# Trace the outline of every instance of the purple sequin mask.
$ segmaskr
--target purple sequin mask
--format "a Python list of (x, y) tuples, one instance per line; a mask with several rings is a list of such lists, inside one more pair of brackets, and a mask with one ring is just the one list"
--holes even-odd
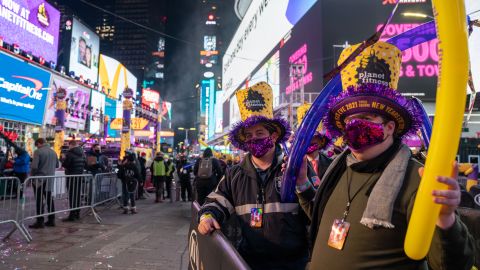
[(346, 141), (349, 148), (355, 151), (361, 151), (378, 144), (382, 143), (384, 140), (384, 132), (382, 123), (376, 123), (369, 121), (361, 119), (353, 119), (346, 125), (344, 133), (345, 133), (344, 138)]
[(246, 149), (255, 157), (259, 158), (263, 156), (275, 145), (271, 137), (267, 137), (263, 138), (251, 139), (246, 142), (245, 141), (246, 147)]
[(320, 147), (319, 146), (317, 143), (314, 143), (310, 145), (307, 149), (307, 154), (311, 154), (316, 151), (319, 150)]

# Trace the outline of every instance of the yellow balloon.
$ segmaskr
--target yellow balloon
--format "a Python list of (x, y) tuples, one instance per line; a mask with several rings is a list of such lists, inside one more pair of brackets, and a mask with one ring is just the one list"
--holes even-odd
[(420, 184), (406, 235), (404, 247), (407, 256), (416, 260), (423, 259), (428, 253), (440, 210), (440, 205), (433, 203), (432, 190), (446, 189), (445, 185), (437, 182), (437, 176), (450, 176), (452, 172), (452, 167), (458, 148), (466, 98), (466, 90), (468, 74), (468, 53), (466, 20), (464, 0), (433, 0), (434, 11), (437, 28), (437, 34), (439, 38), (440, 72), (438, 84), (436, 112), (431, 141), (424, 173)]

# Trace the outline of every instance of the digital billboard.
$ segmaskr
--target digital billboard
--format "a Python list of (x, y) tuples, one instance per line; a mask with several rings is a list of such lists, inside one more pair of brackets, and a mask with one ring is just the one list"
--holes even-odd
[(50, 88), (44, 124), (55, 125), (56, 123), (55, 113), (56, 107), (54, 93), (56, 93), (57, 89), (62, 88), (66, 90), (66, 104), (67, 106), (65, 116), (65, 127), (80, 130), (84, 130), (86, 121), (90, 115), (90, 111), (88, 107), (90, 102), (90, 89), (82, 86), (75, 82), (57, 75), (53, 75)]
[(82, 76), (84, 80), (90, 79), (92, 83), (96, 83), (98, 78), (99, 58), (100, 41), (98, 35), (83, 24), (78, 19), (74, 18), (73, 19), (70, 54), (69, 69), (70, 71), (74, 71), (76, 76)]
[(161, 124), (162, 130), (169, 129), (173, 128), (172, 127), (172, 103), (164, 101), (163, 101), (161, 105), (162, 105), (161, 110), (162, 123)]
[(157, 91), (146, 88), (148, 89), (143, 89), (142, 94), (141, 102), (142, 104), (147, 106), (152, 109), (159, 110), (160, 97), (160, 93)]
[(216, 128), (215, 120), (216, 116), (215, 115), (215, 106), (216, 100), (215, 102), (216, 96), (215, 81), (212, 79), (210, 79), (211, 83), (211, 87), (209, 89), (209, 100), (208, 107), (207, 112), (208, 110), (208, 115), (206, 115), (206, 119), (208, 119), (206, 124), (208, 128), (208, 132), (206, 135), (208, 134), (207, 138), (212, 138), (215, 134), (215, 126)]
[(51, 74), (26, 62), (0, 52), (0, 62), (4, 68), (0, 68), (0, 118), (16, 121), (35, 124), (42, 125), (46, 102), (48, 98), (48, 88), (50, 81)]
[(90, 105), (92, 108), (90, 120), (89, 131), (89, 133), (94, 134), (99, 134), (103, 127), (101, 127), (101, 121), (102, 123), (101, 117), (104, 114), (105, 110), (105, 96), (104, 94), (94, 90), (92, 91), (91, 92), (91, 96)]
[(221, 101), (222, 101), (222, 95), (223, 95), (221, 91), (216, 91), (216, 95), (215, 110), (214, 109), (215, 115), (215, 133), (222, 133), (223, 131), (223, 105)]
[[(323, 0), (322, 4), (321, 17), (323, 17), (322, 24), (323, 56), (332, 56), (323, 60), (325, 72), (331, 70), (336, 64), (342, 50), (341, 46), (347, 43), (351, 45), (361, 42), (371, 36), (385, 21), (395, 6), (391, 1), (351, 0)], [(435, 101), (438, 69), (437, 39), (429, 42), (424, 43), (403, 52), (402, 67), (398, 88), (400, 92), (408, 96), (415, 96), (424, 101)], [(420, 1), (402, 1), (391, 22), (384, 30), (382, 37), (384, 39), (397, 35), (418, 25), (432, 20), (432, 5), (431, 0)], [(339, 16), (348, 20), (339, 19)]]
[(12, 1), (1, 1), (0, 6), (0, 37), (2, 37), (3, 41), (12, 44), (18, 44), (22, 50), (27, 52), (31, 51), (33, 56), (42, 57), (47, 61), (57, 62), (57, 58), (59, 37), (60, 12), (44, 0), (20, 0)]
[[(122, 105), (121, 101), (120, 101), (106, 97), (105, 100), (105, 114), (109, 119), (109, 123), (111, 123), (114, 119), (118, 118), (122, 118), (122, 113), (123, 115), (122, 109)], [(120, 137), (120, 132), (121, 131), (110, 128), (110, 125), (108, 125), (108, 136), (111, 137)], [(118, 107), (120, 107), (120, 110), (118, 110)]]
[(242, 21), (228, 47), (223, 58), (223, 75), (222, 82), (225, 93), (224, 98), (229, 97), (261, 62), (279, 42), (318, 0), (306, 0), (302, 1), (294, 0), (263, 1), (253, 1), (250, 5)]
[[(322, 25), (319, 14), (322, 10), (321, 4), (314, 6), (295, 26), (289, 35), (283, 38), (279, 45), (280, 49), (280, 93), (288, 95), (300, 91), (303, 85), (305, 93), (312, 92), (319, 92), (322, 88), (323, 79), (322, 58), (322, 32), (317, 30)], [(297, 65), (303, 67), (297, 77), (290, 73), (290, 69), (293, 65)]]
[(100, 57), (99, 78), (100, 84), (100, 88), (105, 89), (105, 93), (109, 96), (113, 98), (117, 98), (121, 95), (123, 91), (127, 86), (132, 89), (134, 93), (136, 93), (137, 87), (137, 79), (125, 66), (115, 59), (102, 54)]

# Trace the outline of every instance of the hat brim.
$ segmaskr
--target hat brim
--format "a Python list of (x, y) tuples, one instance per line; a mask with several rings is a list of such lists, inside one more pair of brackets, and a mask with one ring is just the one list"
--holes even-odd
[(345, 128), (345, 118), (352, 115), (362, 113), (371, 113), (383, 116), (394, 121), (396, 125), (395, 136), (402, 137), (407, 134), (414, 134), (421, 125), (421, 118), (419, 113), (410, 100), (404, 97), (397, 91), (386, 86), (377, 84), (365, 84), (355, 87), (349, 87), (338, 96), (330, 100), (328, 112), (324, 120), (325, 126), (330, 133), (337, 135), (341, 135)]
[(315, 132), (314, 136), (313, 136), (312, 140), (317, 139), (321, 141), (320, 145), (319, 143), (319, 148), (321, 149), (325, 149), (329, 147), (331, 143), (331, 138), (330, 138), (325, 134), (323, 134), (319, 132)]
[(247, 151), (245, 147), (246, 137), (245, 133), (245, 129), (254, 126), (258, 124), (262, 124), (266, 125), (272, 128), (277, 134), (278, 132), (279, 137), (276, 143), (282, 143), (288, 140), (291, 132), (290, 126), (284, 119), (275, 117), (276, 118), (268, 118), (264, 116), (257, 115), (248, 117), (245, 121), (241, 121), (233, 125), (232, 129), (229, 133), (229, 139), (233, 146), (242, 150)]

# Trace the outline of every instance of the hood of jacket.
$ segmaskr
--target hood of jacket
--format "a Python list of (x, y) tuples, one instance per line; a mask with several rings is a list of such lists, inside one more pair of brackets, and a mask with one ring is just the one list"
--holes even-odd
[(78, 146), (68, 150), (68, 153), (70, 153), (74, 155), (79, 157), (83, 156), (84, 153), (82, 148)]

